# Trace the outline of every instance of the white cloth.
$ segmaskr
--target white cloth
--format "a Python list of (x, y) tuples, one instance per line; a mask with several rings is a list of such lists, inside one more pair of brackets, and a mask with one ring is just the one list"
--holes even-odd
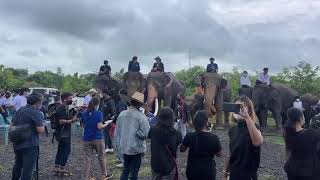
[(251, 83), (249, 75), (245, 76), (243, 74), (240, 78), (240, 84), (241, 86), (246, 85), (250, 87), (251, 87)]
[(303, 105), (301, 100), (300, 102), (299, 98), (298, 100), (297, 100), (293, 103), (293, 107), (300, 109), (302, 111), (304, 111)]
[(90, 101), (91, 101), (92, 98), (93, 97), (89, 94), (85, 96), (83, 100), (83, 106), (87, 107), (88, 106)]
[(3, 96), (3, 97), (0, 98), (0, 106), (9, 106), (10, 104), (10, 99), (7, 99), (7, 98)]
[(186, 129), (186, 123), (183, 123), (182, 120), (179, 119), (178, 122), (175, 123), (174, 127), (177, 131), (181, 133), (182, 138), (183, 140), (186, 135), (187, 134)]
[(26, 106), (27, 104), (27, 98), (23, 96), (18, 95), (14, 97), (12, 101), (13, 101), (13, 105), (15, 110), (17, 111), (22, 107)]
[(259, 76), (258, 80), (262, 82), (263, 83), (268, 84), (266, 85), (270, 85), (270, 78), (269, 74), (260, 73)]

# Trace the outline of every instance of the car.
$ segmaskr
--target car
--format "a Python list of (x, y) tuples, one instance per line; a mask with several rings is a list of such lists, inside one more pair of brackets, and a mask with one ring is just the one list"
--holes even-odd
[(30, 94), (34, 92), (37, 92), (43, 94), (45, 98), (44, 100), (44, 104), (46, 107), (50, 104), (54, 103), (54, 97), (58, 96), (60, 95), (60, 91), (59, 90), (54, 88), (39, 87), (35, 87), (33, 88), (29, 88), (30, 90)]

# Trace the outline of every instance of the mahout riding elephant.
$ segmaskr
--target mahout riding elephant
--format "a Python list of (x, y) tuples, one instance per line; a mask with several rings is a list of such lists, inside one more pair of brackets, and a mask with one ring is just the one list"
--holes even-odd
[(185, 91), (185, 87), (183, 83), (177, 80), (173, 74), (168, 72), (151, 72), (148, 74), (147, 81), (147, 100), (146, 107), (149, 111), (150, 110), (155, 106), (155, 110), (154, 114), (157, 114), (157, 112), (162, 101), (164, 106), (168, 106), (174, 109), (176, 109), (176, 101), (178, 93), (184, 93)]
[(248, 86), (249, 87), (242, 87), (238, 89), (238, 95), (241, 96), (245, 95), (246, 96), (250, 98), (251, 99), (252, 98), (253, 88)]
[(128, 93), (128, 96), (131, 97), (135, 92), (139, 92), (144, 94), (146, 91), (147, 84), (147, 80), (142, 73), (138, 72), (126, 72), (123, 76), (122, 80)]
[(276, 128), (280, 129), (284, 123), (286, 121), (287, 117), (286, 113), (289, 108), (293, 106), (293, 102), (295, 101), (295, 97), (297, 96), (297, 92), (291, 88), (287, 86), (278, 84), (270, 85), (259, 84), (254, 86), (252, 95), (252, 99), (255, 109), (256, 114), (259, 120), (260, 126), (262, 129), (268, 127), (267, 122), (268, 114), (268, 110), (271, 111), (276, 124)]
[(310, 93), (306, 93), (300, 97), (300, 99), (302, 102), (304, 110), (305, 121), (305, 125), (308, 129), (310, 126), (310, 122), (311, 118), (315, 116), (316, 115), (312, 108), (312, 106), (316, 105), (319, 101), (319, 98), (316, 96)]
[(101, 76), (97, 76), (94, 81), (94, 87), (99, 90), (101, 91), (106, 90), (111, 93), (114, 94), (114, 93), (118, 93), (120, 89), (124, 88), (124, 85), (121, 80), (115, 77), (112, 77), (104, 75), (99, 75)]
[[(227, 87), (228, 83), (225, 79), (223, 79), (221, 75), (217, 73), (203, 73), (205, 74), (201, 75), (202, 83), (201, 83), (204, 89), (204, 108), (207, 112), (209, 116), (210, 117), (214, 115), (217, 115), (216, 120), (216, 125), (217, 127), (222, 126), (222, 113), (223, 99), (224, 101), (223, 95), (224, 91)], [(228, 121), (226, 119), (226, 125), (228, 125)], [(231, 96), (231, 88), (230, 90), (230, 98)]]

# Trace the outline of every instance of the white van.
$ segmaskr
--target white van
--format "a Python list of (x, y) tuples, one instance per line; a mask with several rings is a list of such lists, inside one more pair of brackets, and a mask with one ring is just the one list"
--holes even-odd
[(29, 88), (30, 90), (30, 94), (34, 92), (37, 92), (49, 97), (49, 102), (47, 103), (51, 104), (54, 103), (54, 97), (58, 96), (59, 94), (60, 96), (60, 91), (58, 89), (52, 88), (39, 87), (35, 87), (33, 88)]

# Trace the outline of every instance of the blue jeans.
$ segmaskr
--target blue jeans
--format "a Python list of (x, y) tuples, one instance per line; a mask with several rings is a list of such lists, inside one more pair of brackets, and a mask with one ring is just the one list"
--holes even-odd
[(71, 139), (70, 137), (68, 138), (61, 138), (60, 142), (59, 140), (58, 148), (55, 160), (55, 166), (59, 166), (63, 167), (67, 165), (66, 164), (68, 160), (69, 155), (71, 151)]
[(129, 178), (129, 176), (131, 173), (130, 180), (136, 180), (138, 179), (138, 175), (140, 168), (142, 160), (142, 154), (138, 154), (136, 155), (123, 155), (124, 161), (124, 166), (120, 180), (128, 180)]
[(15, 163), (12, 172), (12, 180), (31, 180), (33, 173), (33, 171), (35, 167), (39, 153), (38, 146), (33, 146), (35, 147), (30, 147), (17, 150), (14, 150), (15, 156)]
[(105, 149), (113, 149), (112, 138), (110, 137), (109, 128), (107, 128), (103, 131), (105, 140), (105, 147), (106, 145)]

